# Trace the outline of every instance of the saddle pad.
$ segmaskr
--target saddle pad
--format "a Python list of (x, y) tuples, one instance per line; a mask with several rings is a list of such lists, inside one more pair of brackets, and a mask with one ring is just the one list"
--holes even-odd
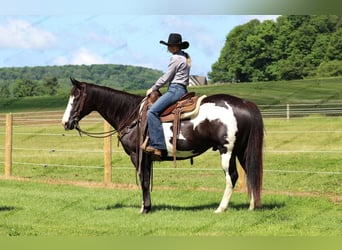
[[(206, 96), (207, 95), (202, 95), (197, 98), (197, 101), (194, 109), (189, 111), (182, 112), (180, 117), (181, 121), (183, 119), (189, 119), (196, 116), (198, 114), (200, 107), (201, 102)], [(174, 120), (175, 116), (174, 112), (169, 114), (161, 117), (161, 121), (164, 122), (169, 122)]]

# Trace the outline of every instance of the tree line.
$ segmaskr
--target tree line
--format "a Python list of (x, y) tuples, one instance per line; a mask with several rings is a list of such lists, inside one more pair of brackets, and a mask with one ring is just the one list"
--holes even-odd
[(212, 82), (240, 82), (288, 80), (301, 79), (311, 77), (321, 77), (342, 76), (342, 20), (340, 16), (326, 15), (289, 15), (278, 17), (276, 21), (268, 20), (261, 22), (258, 20), (252, 20), (245, 24), (236, 27), (228, 33), (225, 44), (217, 61), (212, 65), (212, 69), (208, 75)]
[(0, 97), (20, 97), (33, 96), (56, 95), (66, 95), (70, 90), (70, 82), (69, 78), (72, 77), (85, 81), (111, 87), (122, 90), (148, 89), (163, 73), (160, 71), (147, 68), (125, 65), (103, 64), (101, 65), (76, 65), (54, 66), (21, 67), (5, 68), (0, 68)]

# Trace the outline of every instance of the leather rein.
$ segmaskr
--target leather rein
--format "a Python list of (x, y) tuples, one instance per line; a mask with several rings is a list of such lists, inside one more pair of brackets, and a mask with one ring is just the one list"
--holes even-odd
[[(83, 134), (93, 138), (104, 138), (112, 136), (117, 133), (118, 133), (118, 137), (122, 137), (122, 136), (127, 133), (122, 133), (123, 130), (127, 127), (129, 122), (136, 111), (140, 108), (140, 104), (144, 102), (146, 100), (146, 96), (140, 103), (137, 107), (135, 111), (131, 113), (132, 115), (127, 118), (122, 124), (118, 130), (114, 129), (110, 130), (111, 131), (99, 132), (89, 132), (82, 129), (81, 128), (79, 124), (79, 120), (77, 118), (75, 128), (79, 133), (80, 137)], [(81, 91), (81, 98), (79, 107), (77, 111), (76, 112), (76, 117), (80, 117), (79, 116), (83, 109), (85, 104), (87, 94), (86, 91), (86, 85), (83, 85)], [(129, 126), (130, 127), (134, 126), (134, 122), (133, 125)]]

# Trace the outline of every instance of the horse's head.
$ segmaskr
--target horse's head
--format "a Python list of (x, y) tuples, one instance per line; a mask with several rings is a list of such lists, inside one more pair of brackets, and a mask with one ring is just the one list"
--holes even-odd
[(78, 127), (78, 122), (86, 115), (90, 113), (89, 109), (86, 107), (87, 85), (86, 83), (83, 83), (76, 80), (72, 78), (70, 78), (71, 81), (73, 85), (67, 106), (62, 119), (62, 125), (63, 125), (65, 129), (67, 129), (71, 130)]

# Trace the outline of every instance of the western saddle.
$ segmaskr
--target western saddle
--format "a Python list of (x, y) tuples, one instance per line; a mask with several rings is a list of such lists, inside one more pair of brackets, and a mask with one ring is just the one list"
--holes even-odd
[[(180, 132), (180, 121), (186, 119), (190, 119), (198, 114), (201, 101), (206, 97), (205, 95), (201, 96), (196, 96), (194, 92), (189, 92), (180, 99), (179, 101), (165, 109), (160, 118), (162, 122), (173, 122), (173, 142), (172, 140), (173, 148), (173, 153), (174, 165), (176, 168), (176, 153), (177, 149), (176, 147), (178, 136)], [(146, 112), (151, 106), (162, 94), (158, 91), (153, 91), (148, 97), (146, 102), (142, 103), (141, 112), (142, 116), (141, 119), (146, 121), (141, 123), (146, 125), (140, 129), (142, 137), (143, 141), (143, 145), (147, 146), (149, 138), (148, 134), (147, 125), (147, 121)]]

